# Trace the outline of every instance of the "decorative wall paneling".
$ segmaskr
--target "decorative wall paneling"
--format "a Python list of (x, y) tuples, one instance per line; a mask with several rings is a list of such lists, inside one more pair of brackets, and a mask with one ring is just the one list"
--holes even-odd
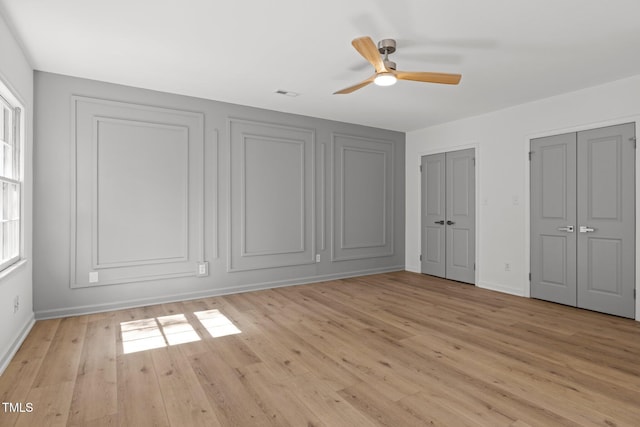
[(298, 265), (315, 263), (315, 132), (309, 129), (230, 118), (228, 127), (230, 144), (229, 183), (229, 231), (228, 271), (237, 271)]
[[(35, 217), (34, 305), (37, 318), (49, 318), (343, 278), (404, 269), (404, 261), (404, 155), (404, 133), (178, 95), (36, 71), (37, 136), (35, 200), (41, 213)], [(197, 274), (201, 261), (209, 264), (204, 275)]]
[(220, 232), (219, 228), (220, 190), (220, 162), (219, 133), (218, 129), (213, 130), (212, 153), (210, 160), (210, 165), (205, 164), (205, 169), (210, 166), (213, 170), (213, 173), (211, 185), (211, 190), (209, 193), (205, 193), (205, 197), (209, 194), (213, 202), (212, 211), (212, 236), (213, 240), (212, 243), (213, 251), (211, 255), (211, 259), (218, 259), (220, 256)]
[(320, 237), (320, 246), (319, 251), (326, 251), (326, 204), (325, 202), (327, 194), (326, 185), (326, 144), (322, 143), (320, 147), (321, 148), (320, 155), (320, 229), (319, 233)]
[(73, 136), (72, 163), (71, 274), (71, 287), (83, 287), (194, 275), (196, 271), (196, 263), (203, 260), (203, 114), (82, 97), (72, 97)]
[(389, 256), (394, 254), (393, 242), (394, 238), (393, 221), (394, 199), (393, 171), (394, 166), (393, 145), (391, 141), (334, 133), (332, 137), (333, 141), (333, 171), (332, 260), (337, 261)]

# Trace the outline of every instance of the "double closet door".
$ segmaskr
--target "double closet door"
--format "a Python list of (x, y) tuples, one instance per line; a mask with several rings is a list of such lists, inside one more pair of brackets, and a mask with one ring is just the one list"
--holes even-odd
[(531, 297), (630, 318), (635, 317), (635, 125), (631, 123), (598, 129), (531, 140)]
[(421, 196), (421, 269), (422, 273), (468, 283), (475, 283), (475, 149), (467, 149), (458, 151), (423, 156), (421, 160), (422, 187)]

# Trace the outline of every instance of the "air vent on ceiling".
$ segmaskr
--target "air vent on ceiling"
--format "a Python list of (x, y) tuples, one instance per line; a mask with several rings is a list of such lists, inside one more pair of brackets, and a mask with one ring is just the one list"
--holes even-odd
[(283, 90), (277, 90), (275, 93), (291, 97), (295, 97), (299, 96), (299, 94), (295, 92)]

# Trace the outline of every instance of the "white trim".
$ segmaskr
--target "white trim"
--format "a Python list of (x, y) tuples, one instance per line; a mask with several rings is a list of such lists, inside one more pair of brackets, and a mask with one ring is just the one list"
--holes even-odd
[(483, 281), (477, 284), (476, 286), (483, 289), (495, 291), (512, 295), (523, 297), (528, 297), (524, 293), (522, 289), (517, 288), (513, 288), (489, 282)]
[(6, 277), (10, 275), (21, 267), (27, 264), (27, 260), (23, 258), (22, 259), (18, 259), (12, 264), (5, 266), (0, 272), (0, 281), (1, 281)]
[(25, 104), (20, 93), (16, 90), (14, 86), (10, 84), (8, 79), (0, 72), (0, 93), (2, 93), (4, 98), (14, 107), (18, 107), (25, 111)]
[[(481, 202), (480, 185), (480, 178), (481, 152), (479, 142), (472, 141), (467, 143), (453, 146), (441, 147), (426, 150), (418, 151), (417, 165), (415, 170), (420, 173), (421, 162), (423, 156), (427, 155), (444, 153), (463, 150), (473, 148), (475, 157), (475, 261), (475, 275), (474, 282), (477, 287), (481, 283), (479, 279), (481, 266), (479, 260), (480, 234), (478, 225), (481, 221), (480, 200)], [(411, 271), (421, 272), (421, 264), (416, 271), (413, 264), (406, 268)], [(422, 180), (419, 176), (419, 183), (418, 187), (420, 192), (422, 191)], [(407, 170), (415, 166), (407, 164), (404, 169)], [(422, 251), (420, 239), (420, 246), (418, 250), (418, 254)], [(419, 220), (418, 227), (421, 228), (421, 220)], [(419, 209), (421, 209), (421, 205), (419, 202)], [(419, 215), (419, 219), (421, 216), (421, 211)]]
[(26, 151), (27, 140), (26, 127), (26, 113), (25, 104), (22, 100), (20, 95), (2, 74), (0, 74), (0, 97), (4, 102), (9, 104), (7, 107), (13, 110), (12, 132), (13, 146), (13, 156), (17, 156), (17, 180), (9, 178), (3, 177), (2, 180), (8, 183), (17, 184), (18, 188), (19, 205), (18, 208), (19, 212), (18, 217), (19, 224), (18, 249), (18, 255), (2, 263), (0, 274), (0, 279), (5, 277), (19, 266), (26, 262), (25, 255), (25, 223), (24, 219), (25, 207), (24, 187), (25, 175), (24, 173), (26, 160), (24, 154)]
[[(523, 288), (525, 296), (530, 297), (530, 284), (528, 276), (531, 268), (530, 261), (530, 229), (531, 225), (530, 210), (530, 162), (528, 158), (528, 154), (530, 150), (530, 143), (531, 139), (595, 129), (628, 123), (635, 123), (636, 137), (640, 131), (640, 115), (634, 115), (608, 119), (604, 121), (581, 124), (570, 127), (541, 131), (525, 135), (523, 143), (524, 149), (523, 158), (525, 174), (524, 203), (525, 212), (524, 243), (525, 241), (524, 278), (524, 284)], [(639, 149), (636, 149), (635, 158), (636, 169), (635, 174), (636, 206), (636, 221), (635, 228), (636, 232), (635, 259), (635, 284), (636, 294), (640, 294), (640, 156), (638, 153)], [(636, 296), (635, 307), (635, 320), (640, 322), (640, 300)]]
[(419, 274), (421, 273), (420, 268), (421, 268), (420, 264), (406, 264), (405, 266), (405, 270), (410, 272), (419, 273)]
[(9, 347), (4, 354), (0, 354), (0, 376), (3, 373), (23, 343), (30, 332), (35, 323), (35, 318), (33, 314), (32, 314), (27, 321), (23, 326), (17, 336)]

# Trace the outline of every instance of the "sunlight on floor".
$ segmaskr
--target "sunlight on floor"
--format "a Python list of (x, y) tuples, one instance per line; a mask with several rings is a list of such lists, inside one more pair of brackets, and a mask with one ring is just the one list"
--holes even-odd
[(213, 338), (242, 333), (226, 316), (224, 316), (218, 309), (212, 309), (212, 310), (197, 312), (194, 313)]
[(160, 324), (166, 340), (169, 345), (174, 345), (191, 342), (199, 341), (200, 337), (189, 322), (184, 314), (179, 314), (177, 315), (167, 316), (156, 318)]
[[(178, 314), (144, 319), (120, 323), (121, 335), (124, 354), (132, 353), (202, 340), (185, 314)], [(192, 313), (198, 318), (201, 324), (213, 338), (242, 333), (226, 316), (216, 309), (211, 310)]]
[(148, 350), (156, 348), (165, 347), (166, 343), (155, 318), (152, 318), (120, 323), (124, 354), (126, 354), (134, 352)]

